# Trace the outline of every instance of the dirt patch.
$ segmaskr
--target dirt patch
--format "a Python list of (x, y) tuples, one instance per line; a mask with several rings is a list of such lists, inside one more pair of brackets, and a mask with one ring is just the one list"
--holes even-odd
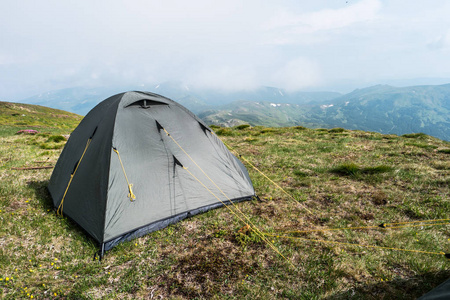
[[(184, 296), (189, 298), (200, 297), (204, 297), (209, 298), (219, 293), (232, 295), (238, 281), (245, 279), (247, 275), (252, 274), (259, 268), (254, 259), (255, 253), (248, 251), (244, 252), (241, 248), (235, 246), (230, 241), (220, 242), (204, 240), (184, 250), (182, 255), (179, 256), (177, 263), (165, 274), (160, 279), (160, 286), (167, 294)], [(170, 256), (170, 252), (165, 254)]]

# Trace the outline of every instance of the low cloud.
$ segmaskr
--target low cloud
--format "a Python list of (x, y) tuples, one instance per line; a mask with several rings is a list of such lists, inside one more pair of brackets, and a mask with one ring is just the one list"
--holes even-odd
[(0, 39), (3, 43), (0, 48), (0, 99), (20, 99), (43, 91), (75, 86), (148, 84), (169, 81), (178, 81), (194, 86), (223, 90), (251, 89), (261, 85), (282, 87), (292, 90), (314, 87), (321, 88), (332, 81), (353, 80), (357, 82), (367, 77), (375, 81), (390, 76), (404, 77), (417, 76), (448, 77), (449, 63), (447, 52), (450, 48), (449, 22), (450, 2), (443, 0), (435, 0), (432, 5), (423, 1), (409, 2), (378, 0), (306, 1), (286, 1), (232, 0), (217, 3), (205, 0), (184, 1), (180, 0), (154, 1), (137, 0), (121, 1), (96, 0), (87, 8), (85, 1), (66, 1), (50, 0), (34, 1), (6, 1), (0, 15)]
[(320, 69), (318, 65), (314, 62), (305, 58), (297, 58), (290, 61), (285, 65), (276, 71), (273, 75), (272, 80), (275, 86), (282, 87), (289, 91), (295, 91), (310, 87), (318, 86), (321, 82), (321, 78)]
[(259, 86), (259, 84), (256, 75), (251, 67), (223, 65), (221, 66), (215, 66), (205, 67), (192, 73), (182, 79), (186, 84), (201, 88), (229, 91), (240, 90), (250, 90)]

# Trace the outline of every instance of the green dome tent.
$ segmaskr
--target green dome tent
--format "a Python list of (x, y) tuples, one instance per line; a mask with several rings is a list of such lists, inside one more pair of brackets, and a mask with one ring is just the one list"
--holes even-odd
[(248, 200), (255, 196), (253, 185), (246, 169), (237, 158), (233, 156), (207, 125), (185, 108), (173, 101), (160, 95), (144, 92), (126, 92), (111, 97), (100, 103), (90, 111), (71, 135), (53, 171), (48, 187), (56, 210), (72, 219), (101, 245), (101, 255), (119, 243), (165, 227), (184, 218), (216, 208), (228, 203)]

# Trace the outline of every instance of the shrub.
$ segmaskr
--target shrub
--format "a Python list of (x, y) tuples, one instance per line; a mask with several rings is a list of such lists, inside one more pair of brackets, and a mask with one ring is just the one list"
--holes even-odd
[(244, 141), (251, 143), (253, 143), (259, 141), (259, 139), (257, 138), (247, 137), (249, 138), (245, 138)]
[(384, 165), (379, 166), (362, 168), (357, 165), (354, 163), (345, 163), (338, 166), (330, 171), (336, 174), (348, 176), (367, 175), (371, 175), (389, 172), (394, 170), (392, 167)]
[(65, 146), (64, 145), (63, 143), (57, 143), (52, 142), (48, 143), (44, 143), (40, 144), (40, 148), (42, 149), (49, 150), (53, 150), (60, 149)]
[(250, 127), (250, 125), (248, 124), (242, 124), (234, 127), (236, 128), (234, 129), (242, 130)]
[(361, 170), (359, 166), (354, 163), (345, 163), (338, 166), (331, 170), (331, 172), (341, 175), (349, 175), (354, 176), (358, 174)]
[(361, 171), (361, 173), (366, 174), (377, 174), (384, 173), (388, 172), (393, 171), (393, 168), (389, 166), (383, 165), (379, 165), (381, 166), (363, 168)]
[(268, 127), (269, 128), (264, 128), (259, 132), (262, 133), (271, 133), (276, 132), (276, 129)]
[(410, 134), (406, 134), (402, 135), (402, 137), (409, 138), (425, 138), (429, 136), (423, 133), (412, 133)]
[(61, 135), (54, 135), (50, 136), (47, 140), (47, 142), (53, 142), (58, 143), (62, 141), (63, 141), (67, 140)]
[(307, 177), (308, 175), (308, 174), (302, 171), (298, 170), (294, 170), (293, 173), (295, 175), (299, 177)]
[(333, 133), (341, 133), (345, 131), (345, 129), (343, 128), (335, 128), (328, 130), (328, 132)]
[(219, 136), (233, 136), (234, 134), (234, 132), (229, 128), (221, 128), (214, 132)]

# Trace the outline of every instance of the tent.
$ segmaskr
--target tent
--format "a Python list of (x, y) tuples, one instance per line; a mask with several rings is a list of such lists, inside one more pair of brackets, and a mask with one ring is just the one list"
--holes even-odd
[(420, 300), (441, 300), (450, 299), (450, 279), (448, 279), (437, 287), (427, 293), (419, 298), (417, 299)]
[(111, 97), (100, 103), (88, 113), (71, 135), (54, 168), (48, 187), (56, 210), (73, 220), (101, 245), (101, 254), (120, 243), (160, 229), (183, 219), (227, 204), (251, 199), (255, 193), (249, 174), (244, 166), (226, 147), (205, 123), (181, 105), (163, 96), (146, 92), (126, 92)]

